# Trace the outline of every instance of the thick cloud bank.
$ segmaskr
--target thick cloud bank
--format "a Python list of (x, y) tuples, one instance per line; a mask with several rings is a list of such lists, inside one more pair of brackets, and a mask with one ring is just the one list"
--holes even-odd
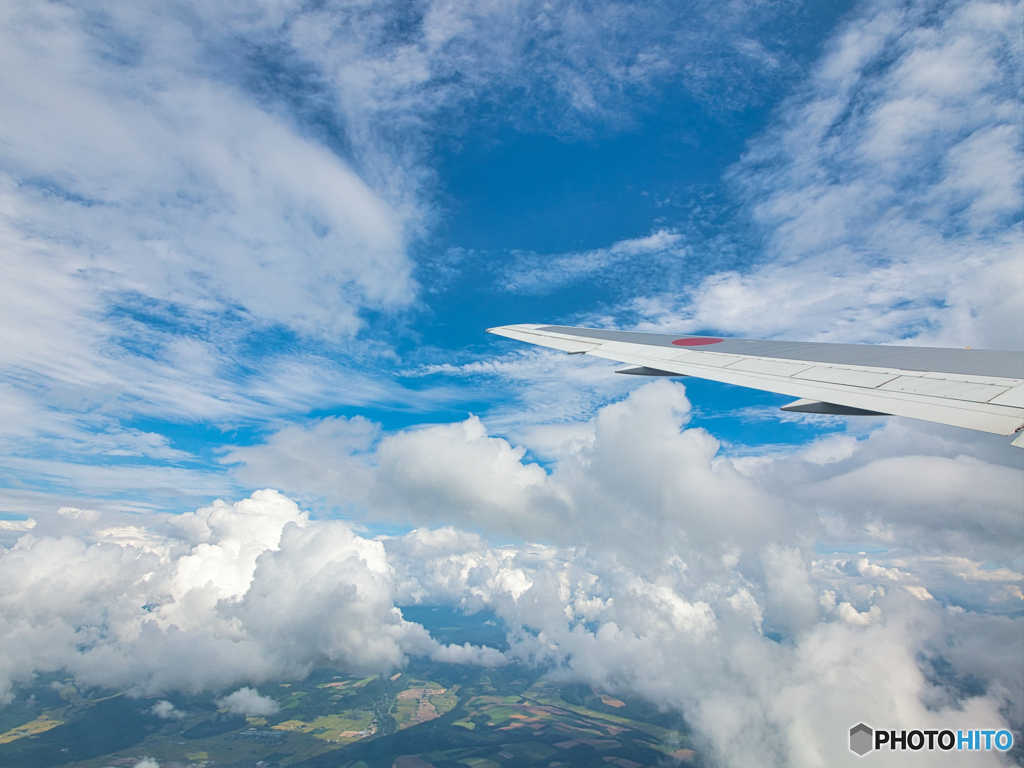
[[(66, 509), (42, 518), (0, 557), (3, 615), (0, 642), (4, 687), (28, 671), (66, 668), (86, 683), (126, 686), (150, 694), (177, 688), (234, 690), (223, 702), (241, 712), (264, 706), (243, 683), (300, 676), (324, 660), (354, 670), (387, 670), (414, 653), (449, 662), (494, 665), (518, 659), (617, 693), (638, 695), (683, 712), (713, 756), (724, 765), (831, 765), (847, 758), (844, 729), (864, 719), (891, 728), (1021, 727), (1024, 699), (1020, 507), (1024, 480), (1011, 449), (984, 451), (891, 423), (862, 439), (838, 434), (809, 447), (756, 459), (726, 458), (712, 434), (687, 426), (691, 408), (682, 385), (661, 380), (638, 389), (575, 431), (549, 472), (525, 460), (524, 450), (490, 434), (478, 419), (389, 434), (370, 453), (363, 442), (339, 438), (340, 422), (331, 422), (334, 453), (318, 453), (323, 467), (355, 461), (364, 471), (327, 473), (377, 515), (448, 525), (375, 541), (359, 535), (344, 521), (315, 521), (276, 491), (259, 491), (250, 499), (157, 519), (146, 529), (92, 513)], [(510, 627), (510, 650), (439, 645), (394, 606), (416, 603), (495, 610)], [(262, 463), (301, 438), (288, 426), (290, 439), (268, 442)], [(545, 543), (493, 546), (487, 534)]]
[[(93, 513), (68, 508), (38, 524), (0, 557), (0, 690), (6, 694), (12, 681), (33, 671), (66, 668), (86, 684), (126, 687), (138, 693), (225, 688), (240, 682), (304, 676), (314, 664), (328, 661), (353, 670), (385, 670), (403, 663), (406, 653), (460, 655), (466, 660), (502, 661), (492, 652), (471, 648), (441, 649), (420, 626), (403, 620), (393, 601), (397, 587), (382, 544), (356, 535), (344, 522), (313, 522), (291, 501), (273, 491), (261, 491), (233, 506), (220, 502), (187, 515), (166, 517), (148, 529), (128, 527)], [(226, 698), (227, 705), (242, 711), (259, 704), (243, 689)]]
[[(575, 436), (548, 476), (473, 421), (396, 435), (384, 441), (378, 454), (388, 510), (404, 505), (426, 522), (437, 508), (459, 524), (555, 542), (555, 546), (488, 548), (482, 539), (451, 528), (418, 531), (385, 544), (399, 573), (400, 601), (442, 600), (469, 608), (492, 606), (519, 632), (509, 655), (555, 668), (608, 690), (641, 695), (684, 712), (725, 765), (832, 765), (846, 758), (844, 731), (860, 720), (925, 728), (969, 720), (1009, 723), (1020, 732), (1024, 694), (1021, 550), (1021, 512), (1024, 478), (1019, 468), (958, 453), (964, 446), (927, 444), (895, 423), (860, 441), (839, 434), (793, 453), (747, 460), (722, 458), (717, 440), (702, 429), (686, 429), (689, 405), (682, 386), (662, 381), (638, 389), (626, 400), (603, 409), (591, 426), (590, 441)], [(422, 480), (426, 457), (444, 466), (444, 496), (438, 484)], [(965, 696), (966, 682), (980, 682), (981, 695)]]

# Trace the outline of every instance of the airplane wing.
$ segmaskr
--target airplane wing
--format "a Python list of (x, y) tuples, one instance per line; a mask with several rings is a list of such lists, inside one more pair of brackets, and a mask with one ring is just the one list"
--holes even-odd
[(897, 415), (1004, 435), (1018, 434), (1013, 444), (1024, 449), (1024, 352), (753, 340), (526, 324), (490, 328), (491, 333), (576, 354), (585, 354), (630, 364), (618, 373), (659, 376), (692, 376), (801, 398), (782, 410), (811, 413)]

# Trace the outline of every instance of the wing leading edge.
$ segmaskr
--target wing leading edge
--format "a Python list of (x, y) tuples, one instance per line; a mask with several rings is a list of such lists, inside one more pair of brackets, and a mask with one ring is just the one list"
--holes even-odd
[(870, 413), (903, 416), (1004, 435), (1018, 434), (1013, 444), (1024, 449), (1024, 353), (1009, 351), (814, 343), (689, 336), (542, 325), (511, 325), (487, 329), (490, 333), (575, 354), (585, 354), (629, 364), (622, 374), (692, 376), (801, 398), (783, 409), (811, 413)]

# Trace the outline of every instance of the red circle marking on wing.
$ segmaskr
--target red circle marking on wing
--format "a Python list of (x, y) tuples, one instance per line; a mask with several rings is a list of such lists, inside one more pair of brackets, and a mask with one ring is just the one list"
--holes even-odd
[(671, 342), (673, 345), (687, 347), (702, 346), (720, 343), (725, 340), (718, 338), (705, 337), (701, 338), (683, 338), (675, 340)]

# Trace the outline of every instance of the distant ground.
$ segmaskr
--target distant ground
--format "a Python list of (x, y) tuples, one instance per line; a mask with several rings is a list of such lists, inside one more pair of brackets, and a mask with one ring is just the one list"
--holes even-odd
[[(516, 665), (490, 670), (413, 659), (407, 668), (386, 675), (354, 676), (332, 669), (317, 669), (305, 681), (259, 685), (259, 693), (277, 700), (281, 710), (271, 717), (247, 718), (219, 710), (215, 702), (224, 692), (196, 696), (172, 692), (152, 699), (131, 698), (118, 691), (83, 690), (61, 675), (37, 679), (32, 686), (18, 691), (16, 701), (0, 710), (0, 765), (25, 767), (129, 768), (149, 756), (165, 768), (192, 766), (340, 768), (632, 768), (680, 764), (680, 768), (704, 765), (679, 715), (660, 713), (648, 703), (617, 698), (578, 684), (559, 684), (544, 677), (542, 671)], [(402, 609), (408, 619), (421, 622), (442, 642), (472, 642), (504, 647), (504, 632), (489, 613), (466, 617), (447, 609)], [(160, 700), (171, 702), (174, 712), (163, 704), (164, 719), (153, 712)]]

